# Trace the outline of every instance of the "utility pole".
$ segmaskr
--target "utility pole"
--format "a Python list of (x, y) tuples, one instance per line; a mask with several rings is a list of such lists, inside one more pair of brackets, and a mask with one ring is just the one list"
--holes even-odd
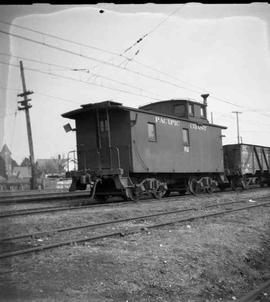
[(238, 145), (240, 142), (239, 127), (239, 120), (238, 115), (242, 113), (243, 112), (236, 111), (231, 112), (236, 114), (237, 124), (237, 139)]
[(23, 93), (16, 95), (23, 98), (23, 101), (18, 101), (19, 104), (20, 102), (21, 107), (18, 107), (18, 110), (23, 110), (25, 111), (26, 121), (27, 130), (29, 147), (30, 155), (31, 172), (32, 174), (31, 180), (30, 187), (32, 190), (37, 188), (36, 170), (35, 167), (34, 153), (32, 135), (31, 124), (30, 119), (29, 108), (33, 107), (28, 102), (32, 100), (27, 98), (28, 95), (33, 94), (33, 91), (28, 91), (26, 88), (25, 78), (24, 73), (23, 63), (24, 62), (20, 61), (20, 70), (22, 82)]

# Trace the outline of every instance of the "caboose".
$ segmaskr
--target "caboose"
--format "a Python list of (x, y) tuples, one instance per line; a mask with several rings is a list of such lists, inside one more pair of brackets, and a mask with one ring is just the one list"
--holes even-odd
[(78, 171), (72, 171), (72, 184), (70, 190), (84, 189), (90, 183), (91, 191), (91, 196), (99, 200), (104, 200), (111, 196), (119, 195), (130, 200), (134, 200), (145, 194), (151, 194), (158, 199), (175, 191), (184, 194), (187, 190), (194, 194), (203, 191), (212, 192), (215, 187), (223, 182), (224, 178), (222, 135), (221, 130), (227, 128), (219, 125), (210, 124), (207, 118), (207, 95), (202, 95), (204, 102), (197, 102), (186, 99), (167, 100), (149, 104), (136, 109), (124, 106), (120, 103), (109, 101), (91, 104), (81, 105), (81, 108), (64, 114), (61, 116), (75, 120), (76, 129)]

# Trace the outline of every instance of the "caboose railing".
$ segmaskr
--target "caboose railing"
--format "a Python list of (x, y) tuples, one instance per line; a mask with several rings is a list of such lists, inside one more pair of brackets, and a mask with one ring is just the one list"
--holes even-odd
[[(69, 151), (67, 155), (67, 168), (69, 173), (70, 169), (70, 162), (73, 162), (75, 168), (76, 166), (77, 168), (77, 161), (76, 152), (77, 154), (76, 150), (71, 150), (73, 151)], [(73, 159), (71, 155), (71, 154), (73, 154)]]

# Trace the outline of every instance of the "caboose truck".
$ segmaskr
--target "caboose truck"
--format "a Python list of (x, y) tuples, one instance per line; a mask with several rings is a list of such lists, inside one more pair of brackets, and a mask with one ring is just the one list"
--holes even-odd
[(119, 195), (129, 200), (134, 200), (145, 194), (151, 194), (156, 198), (160, 198), (175, 190), (182, 194), (188, 191), (194, 194), (202, 191), (207, 192), (212, 192), (216, 186), (223, 187), (226, 182), (223, 165), (223, 154), (221, 130), (225, 127), (209, 123), (207, 119), (207, 95), (202, 95), (204, 102), (200, 103), (185, 99), (179, 99), (162, 101), (143, 106), (138, 109), (123, 106), (119, 103), (111, 101), (83, 105), (79, 109), (63, 114), (62, 117), (74, 119), (76, 123), (78, 170), (72, 172), (72, 183), (70, 190), (86, 189), (88, 183), (91, 188), (91, 197), (100, 200), (105, 200), (111, 196)]

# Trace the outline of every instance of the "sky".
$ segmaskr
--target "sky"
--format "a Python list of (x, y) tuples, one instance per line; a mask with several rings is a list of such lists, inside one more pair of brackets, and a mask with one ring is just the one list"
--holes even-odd
[(59, 154), (66, 156), (68, 152), (76, 148), (75, 132), (64, 133), (63, 125), (69, 122), (75, 127), (73, 120), (64, 119), (61, 114), (77, 108), (82, 104), (112, 100), (134, 108), (156, 101), (169, 99), (186, 98), (202, 102), (201, 93), (210, 93), (208, 100), (208, 119), (212, 112), (214, 123), (228, 127), (223, 133), (223, 144), (237, 143), (236, 114), (232, 111), (239, 111), (240, 135), (244, 143), (270, 146), (270, 6), (266, 3), (240, 4), (210, 4), (189, 3), (185, 4), (154, 4), (130, 5), (105, 4), (69, 6), (38, 5), (26, 6), (0, 6), (0, 149), (4, 143), (10, 148), (13, 158), (19, 163), (29, 155), (25, 116), (24, 111), (17, 111), (18, 93), (23, 92), (18, 61), (23, 60), (27, 90), (32, 90), (30, 114), (34, 146), (35, 159), (55, 157)]

